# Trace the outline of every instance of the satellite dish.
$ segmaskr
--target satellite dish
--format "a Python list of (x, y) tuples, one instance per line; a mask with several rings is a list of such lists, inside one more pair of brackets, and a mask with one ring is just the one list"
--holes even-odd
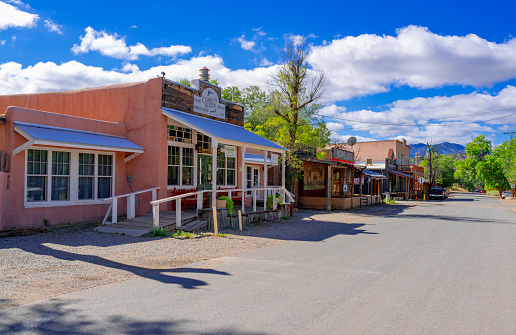
[(352, 146), (357, 143), (357, 139), (354, 137), (349, 137), (347, 141), (347, 144), (350, 146)]

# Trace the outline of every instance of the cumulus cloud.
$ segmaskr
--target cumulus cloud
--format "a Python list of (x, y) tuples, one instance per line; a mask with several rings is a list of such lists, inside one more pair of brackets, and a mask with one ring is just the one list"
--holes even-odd
[[(39, 18), (38, 14), (32, 14), (21, 10), (10, 4), (4, 2), (0, 2), (0, 31), (13, 27), (22, 28), (31, 28), (35, 27)], [(24, 4), (23, 3), (12, 2), (18, 5)]]
[(247, 87), (251, 85), (259, 85), (262, 89), (266, 89), (266, 83), (275, 67), (261, 67), (250, 70), (232, 70), (224, 66), (222, 58), (217, 56), (205, 56), (203, 57), (194, 57), (188, 60), (181, 60), (173, 64), (153, 67), (145, 70), (140, 70), (136, 65), (126, 62), (120, 70), (106, 70), (99, 67), (89, 66), (76, 61), (72, 61), (61, 64), (56, 64), (52, 62), (40, 62), (32, 66), (25, 67), (21, 64), (14, 62), (8, 62), (0, 65), (0, 94), (8, 94), (38, 92), (57, 91), (140, 81), (145, 81), (158, 75), (163, 71), (167, 73), (166, 78), (177, 81), (186, 78), (196, 78), (203, 65), (210, 69), (211, 78), (217, 78), (221, 86), (230, 86)]
[(445, 85), (467, 85), (475, 87), (484, 87), (516, 77), (516, 39), (511, 39), (503, 43), (490, 42), (474, 34), (463, 36), (443, 36), (430, 32), (426, 27), (410, 26), (398, 30), (396, 36), (364, 34), (356, 37), (350, 36), (335, 39), (327, 45), (314, 46), (308, 59), (314, 69), (326, 72), (328, 82), (325, 98), (327, 102), (342, 100), (360, 96), (390, 91), (392, 85), (403, 85), (423, 89), (441, 87)]
[(130, 60), (138, 60), (140, 55), (147, 56), (155, 56), (160, 55), (173, 57), (179, 55), (186, 54), (191, 52), (191, 47), (182, 45), (173, 45), (169, 47), (162, 47), (149, 50), (145, 45), (138, 43), (132, 46), (127, 46), (125, 38), (120, 36), (116, 33), (111, 35), (104, 31), (96, 31), (91, 27), (87, 27), (85, 36), (80, 37), (81, 41), (80, 45), (76, 44), (70, 49), (75, 55), (95, 51), (100, 52), (102, 55), (119, 59)]
[(445, 141), (460, 143), (467, 143), (476, 135), (483, 133), (491, 133), (504, 130), (509, 124), (511, 128), (516, 128), (516, 87), (508, 86), (496, 94), (474, 92), (469, 94), (461, 94), (448, 97), (440, 96), (424, 98), (420, 97), (407, 100), (399, 100), (392, 103), (389, 109), (381, 111), (362, 110), (354, 111), (347, 111), (341, 107), (334, 105), (326, 106), (323, 110), (329, 111), (327, 115), (331, 121), (334, 130), (337, 126), (332, 123), (340, 123), (346, 128), (350, 128), (355, 131), (366, 132), (380, 138), (390, 138), (401, 137), (406, 138), (409, 143), (430, 142), (438, 143)]
[(48, 19), (44, 21), (45, 25), (50, 32), (55, 32), (59, 34), (59, 35), (63, 35), (63, 33), (61, 29), (61, 25), (59, 25), (53, 22), (52, 20)]
[(245, 38), (245, 34), (241, 34), (243, 35), (235, 40), (240, 43), (241, 48), (245, 50), (252, 51), (256, 44), (256, 42), (252, 40), (246, 40)]

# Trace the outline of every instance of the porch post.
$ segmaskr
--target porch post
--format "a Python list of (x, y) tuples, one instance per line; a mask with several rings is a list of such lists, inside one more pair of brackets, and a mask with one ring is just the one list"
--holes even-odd
[(359, 181), (359, 196), (362, 197), (363, 195), (363, 189), (362, 191), (363, 185), (363, 180), (362, 182), (363, 176), (363, 170), (360, 170), (359, 177), (360, 178)]
[(284, 204), (286, 201), (286, 192), (285, 187), (286, 183), (286, 179), (285, 174), (286, 176), (285, 170), (286, 172), (285, 161), (286, 163), (285, 156), (286, 152), (283, 152), (282, 155), (282, 189), (283, 187), (282, 196)]
[(212, 140), (212, 206), (210, 207), (216, 207), (216, 198), (217, 178), (217, 154), (218, 142), (213, 137)]
[(332, 183), (331, 168), (331, 164), (328, 164), (327, 171), (327, 211), (331, 211), (331, 191)]
[[(266, 188), (268, 187), (268, 169), (267, 160), (268, 152), (266, 149), (264, 152), (264, 187)], [(267, 208), (267, 201), (268, 191), (267, 189), (264, 192), (264, 210), (268, 209)]]
[[(242, 159), (241, 164), (241, 189), (245, 189), (247, 184), (246, 181), (245, 161), (245, 146), (241, 146), (241, 155)], [(245, 198), (246, 192), (242, 191), (241, 195), (242, 201), (242, 206), (241, 213), (245, 213)]]

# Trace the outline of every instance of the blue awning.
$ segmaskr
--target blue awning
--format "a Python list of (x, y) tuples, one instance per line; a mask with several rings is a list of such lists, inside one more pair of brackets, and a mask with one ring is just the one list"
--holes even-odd
[[(245, 153), (245, 163), (264, 164), (264, 156), (255, 154)], [(271, 166), (272, 162), (271, 158), (268, 157), (267, 160), (267, 164)]]
[(387, 177), (381, 174), (376, 173), (367, 169), (364, 169), (363, 172), (363, 174), (370, 177), (374, 179), (386, 179)]
[(220, 142), (233, 141), (243, 145), (247, 144), (251, 147), (261, 149), (272, 149), (275, 151), (286, 151), (287, 149), (252, 132), (247, 130), (243, 127), (187, 113), (163, 107), (161, 112), (166, 116), (188, 127), (196, 130), (216, 139)]
[(14, 122), (15, 130), (30, 141), (32, 144), (54, 146), (59, 146), (90, 149), (139, 153), (143, 153), (144, 149), (123, 137), (66, 128), (55, 127), (43, 125), (20, 122)]
[(409, 175), (396, 171), (392, 170), (388, 170), (388, 172), (393, 174), (401, 176), (406, 178), (410, 178), (410, 179), (414, 178), (413, 176)]

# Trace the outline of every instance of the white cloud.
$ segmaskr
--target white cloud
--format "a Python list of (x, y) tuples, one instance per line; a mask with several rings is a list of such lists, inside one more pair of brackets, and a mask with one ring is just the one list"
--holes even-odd
[(292, 35), (291, 37), (294, 44), (294, 46), (299, 46), (305, 41), (305, 37), (302, 35)]
[(337, 143), (346, 143), (349, 138), (351, 137), (355, 137), (356, 138), (358, 142), (367, 142), (376, 141), (376, 139), (357, 135), (349, 135), (351, 134), (341, 135), (332, 131), (330, 137), (331, 141)]
[(0, 40), (0, 45), (5, 45), (6, 41), (7, 40)]
[(426, 27), (409, 26), (398, 30), (396, 36), (364, 34), (356, 37), (350, 36), (333, 40), (330, 44), (313, 47), (308, 60), (315, 70), (323, 70), (327, 76), (328, 82), (325, 98), (327, 102), (343, 100), (354, 97), (390, 91), (392, 85), (404, 85), (422, 89), (440, 87), (446, 85), (468, 85), (476, 87), (488, 86), (498, 82), (502, 82), (516, 77), (516, 39), (511, 39), (503, 43), (492, 43), (473, 34), (462, 36), (443, 36), (432, 33)]
[(342, 123), (328, 122), (327, 121), (326, 125), (329, 130), (334, 131), (343, 130), (345, 128), (343, 124)]
[(260, 66), (265, 67), (273, 65), (274, 63), (270, 61), (266, 58), (264, 57), (260, 62)]
[(41, 62), (32, 66), (24, 67), (20, 64), (15, 62), (9, 62), (0, 65), (0, 94), (9, 94), (66, 90), (149, 80), (164, 71), (168, 79), (179, 81), (184, 78), (196, 79), (200, 69), (205, 66), (210, 69), (211, 78), (216, 78), (222, 87), (229, 86), (247, 87), (251, 85), (259, 85), (262, 89), (266, 89), (266, 83), (275, 67), (261, 67), (250, 70), (232, 70), (224, 66), (222, 58), (215, 56), (205, 56), (203, 57), (194, 57), (188, 60), (182, 60), (170, 65), (158, 66), (145, 70), (141, 70), (133, 64), (126, 62), (120, 70), (105, 70), (99, 67), (89, 66), (76, 61), (72, 61), (61, 64), (56, 64), (52, 62)]
[[(425, 98), (420, 97), (408, 100), (399, 100), (392, 103), (389, 109), (377, 112), (369, 110), (349, 111), (341, 111), (344, 109), (335, 105), (326, 106), (323, 110), (328, 110), (329, 121), (341, 124), (347, 128), (351, 128), (355, 131), (366, 132), (379, 138), (390, 138), (401, 137), (406, 138), (409, 143), (430, 142), (439, 143), (445, 141), (465, 144), (478, 134), (500, 132), (508, 126), (516, 128), (516, 87), (508, 86), (496, 94), (474, 92), (470, 94), (455, 95), (450, 97), (440, 96)], [(338, 126), (332, 125), (334, 129)]]
[(63, 33), (61, 29), (61, 25), (59, 25), (53, 22), (52, 20), (48, 19), (44, 21), (45, 25), (48, 29), (51, 32), (55, 32), (59, 34), (59, 35), (63, 35)]
[(80, 45), (75, 44), (70, 50), (75, 54), (87, 53), (90, 51), (99, 51), (102, 55), (119, 59), (132, 60), (138, 60), (140, 55), (149, 56), (155, 56), (159, 55), (172, 57), (177, 55), (186, 54), (191, 52), (191, 47), (180, 45), (156, 48), (149, 50), (145, 45), (138, 43), (132, 46), (127, 46), (125, 39), (117, 34), (110, 35), (104, 31), (96, 31), (91, 27), (85, 28), (86, 34), (84, 37), (80, 37), (81, 41)]
[(242, 36), (236, 39), (240, 44), (241, 48), (248, 51), (252, 51), (256, 44), (256, 42), (251, 40), (245, 40), (245, 34), (242, 35)]
[[(24, 28), (32, 28), (36, 26), (37, 21), (40, 17), (36, 14), (33, 14), (19, 10), (19, 9), (12, 5), (4, 2), (0, 2), (0, 31), (13, 27)], [(12, 2), (18, 5), (23, 3)]]

